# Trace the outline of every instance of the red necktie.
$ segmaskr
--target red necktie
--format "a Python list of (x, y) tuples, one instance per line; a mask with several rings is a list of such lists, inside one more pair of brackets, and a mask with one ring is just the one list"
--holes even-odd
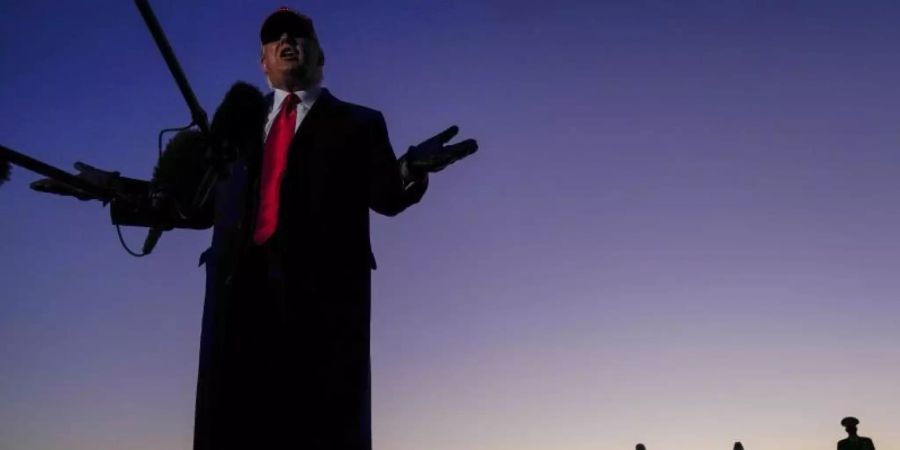
[(280, 111), (274, 120), (265, 143), (262, 166), (260, 192), (260, 200), (256, 224), (253, 239), (256, 244), (262, 244), (268, 240), (277, 228), (280, 190), (287, 158), (287, 151), (294, 134), (297, 114), (296, 109), (299, 99), (295, 94), (291, 93), (283, 100)]

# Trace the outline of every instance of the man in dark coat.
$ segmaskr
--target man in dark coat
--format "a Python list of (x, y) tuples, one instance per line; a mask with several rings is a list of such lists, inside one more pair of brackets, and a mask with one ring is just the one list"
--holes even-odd
[[(413, 148), (398, 162), (391, 148), (384, 119), (378, 111), (341, 101), (320, 86), (325, 59), (310, 18), (283, 7), (267, 19), (261, 28), (261, 64), (273, 91), (259, 104), (245, 86), (235, 86), (215, 115), (212, 128), (227, 144), (238, 148), (239, 159), (232, 165), (229, 176), (215, 188), (213, 211), (214, 233), (212, 245), (200, 259), (207, 269), (207, 288), (204, 312), (195, 424), (195, 450), (217, 450), (231, 448), (371, 449), (371, 428), (369, 336), (370, 312), (370, 271), (376, 267), (369, 240), (369, 209), (392, 217), (421, 199), (427, 187), (427, 175), (476, 150), (474, 140), (444, 147), (455, 132), (455, 127)], [(287, 147), (280, 169), (270, 156), (273, 134), (287, 133)], [(290, 125), (279, 130), (279, 120)]]
[[(194, 450), (253, 449), (316, 449), (367, 450), (371, 448), (369, 329), (370, 319), (370, 273), (376, 266), (369, 240), (369, 209), (392, 217), (421, 199), (427, 187), (427, 176), (476, 151), (475, 140), (445, 145), (458, 131), (455, 126), (411, 149), (398, 161), (393, 153), (383, 116), (377, 111), (342, 101), (320, 86), (325, 59), (310, 18), (283, 7), (266, 19), (261, 30), (261, 65), (273, 92), (265, 96), (248, 84), (236, 83), (217, 110), (211, 125), (212, 135), (226, 159), (218, 181), (202, 208), (185, 216), (183, 206), (189, 203), (197, 183), (185, 182), (206, 170), (205, 137), (196, 132), (181, 133), (171, 141), (155, 171), (153, 183), (123, 178), (78, 162), (79, 176), (112, 189), (131, 191), (136, 201), (113, 201), (111, 209), (114, 224), (200, 229), (214, 226), (212, 245), (199, 258), (207, 273), (197, 390)], [(89, 199), (88, 195), (49, 179), (34, 183), (37, 190)], [(167, 208), (148, 200), (147, 191), (162, 192), (175, 199)]]
[[(370, 273), (376, 266), (369, 240), (369, 209), (392, 217), (421, 199), (427, 188), (427, 176), (476, 151), (475, 140), (445, 145), (458, 131), (455, 126), (411, 148), (397, 161), (380, 112), (339, 100), (320, 85), (325, 59), (310, 18), (283, 7), (267, 18), (260, 31), (262, 68), (274, 92), (264, 96), (252, 86), (238, 82), (227, 94), (211, 121), (212, 147), (220, 149), (211, 161), (205, 150), (211, 142), (197, 131), (180, 133), (168, 145), (150, 183), (76, 163), (80, 178), (92, 184), (124, 194), (110, 204), (113, 223), (161, 228), (214, 228), (212, 244), (200, 257), (207, 274), (197, 387), (194, 450), (275, 449), (367, 450), (371, 448), (370, 363), (369, 355)], [(47, 178), (31, 184), (36, 190), (90, 200), (94, 196)], [(200, 177), (212, 165), (220, 176), (207, 201), (192, 209)]]

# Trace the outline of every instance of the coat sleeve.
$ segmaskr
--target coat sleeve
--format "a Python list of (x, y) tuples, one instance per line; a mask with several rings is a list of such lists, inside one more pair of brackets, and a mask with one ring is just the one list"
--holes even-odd
[(381, 113), (375, 113), (374, 119), (370, 121), (367, 146), (369, 153), (368, 169), (369, 175), (369, 207), (378, 213), (388, 216), (393, 216), (398, 214), (408, 207), (420, 201), (427, 189), (427, 178), (410, 183), (405, 182), (401, 174), (401, 166), (394, 153), (390, 143), (385, 121)]

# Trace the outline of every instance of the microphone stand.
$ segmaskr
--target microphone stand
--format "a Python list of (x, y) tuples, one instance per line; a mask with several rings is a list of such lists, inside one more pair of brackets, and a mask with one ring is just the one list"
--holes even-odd
[(72, 188), (82, 191), (92, 197), (105, 203), (117, 198), (122, 200), (130, 198), (122, 193), (113, 189), (98, 186), (68, 172), (22, 153), (16, 151), (0, 144), (0, 161), (6, 161), (64, 184)]
[[(188, 127), (197, 126), (208, 144), (204, 153), (207, 168), (187, 210), (179, 212), (182, 219), (190, 219), (195, 217), (207, 201), (221, 174), (227, 166), (236, 156), (232, 150), (226, 151), (212, 135), (207, 115), (199, 103), (166, 37), (147, 0), (134, 0), (191, 113), (192, 122)], [(61, 184), (85, 194), (85, 199), (96, 199), (104, 203), (113, 202), (129, 203), (139, 208), (148, 206), (162, 219), (159, 213), (170, 208), (171, 204), (167, 192), (158, 190), (154, 192), (152, 181), (148, 200), (146, 193), (146, 182), (127, 178), (116, 175), (116, 182), (108, 186), (101, 186), (0, 144), (0, 176), (7, 171), (10, 163), (47, 177)], [(150, 253), (163, 232), (172, 227), (164, 225), (151, 226), (143, 247), (143, 254), (130, 253), (136, 256), (144, 256)], [(5, 180), (0, 179), (0, 185)]]
[[(205, 156), (208, 166), (192, 200), (191, 204), (185, 215), (191, 218), (199, 211), (207, 200), (225, 166), (233, 159), (234, 155), (225, 152), (213, 137), (210, 128), (207, 115), (200, 105), (166, 37), (164, 32), (147, 0), (135, 0), (136, 5), (140, 12), (144, 21), (168, 67), (191, 113), (192, 119), (192, 124), (197, 126), (209, 144), (205, 152)], [(157, 227), (152, 227), (149, 233), (143, 249), (146, 255), (150, 252), (164, 229)], [(165, 201), (164, 194), (161, 200), (155, 197), (154, 202)]]

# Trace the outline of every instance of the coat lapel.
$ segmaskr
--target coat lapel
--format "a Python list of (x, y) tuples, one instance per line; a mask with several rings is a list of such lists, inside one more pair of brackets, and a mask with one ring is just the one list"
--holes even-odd
[(323, 88), (318, 98), (301, 123), (290, 145), (291, 152), (298, 148), (303, 149), (310, 149), (316, 140), (316, 135), (321, 134), (327, 120), (323, 120), (330, 114), (335, 99), (328, 90)]

